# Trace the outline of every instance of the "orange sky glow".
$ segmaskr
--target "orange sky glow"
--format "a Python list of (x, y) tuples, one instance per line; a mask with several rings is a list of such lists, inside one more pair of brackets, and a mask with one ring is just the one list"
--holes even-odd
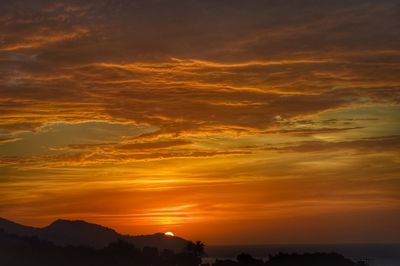
[(7, 1), (0, 2), (0, 216), (27, 225), (44, 226), (56, 219), (79, 219), (101, 224), (131, 235), (171, 231), (176, 235), (210, 244), (312, 243), (373, 243), (398, 242), (400, 238), (400, 9), (398, 1), (235, 1), (182, 0), (162, 1)]

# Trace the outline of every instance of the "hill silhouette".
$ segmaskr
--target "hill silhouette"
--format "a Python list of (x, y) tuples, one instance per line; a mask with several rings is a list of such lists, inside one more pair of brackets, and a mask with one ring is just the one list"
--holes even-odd
[[(106, 266), (200, 266), (204, 252), (204, 245), (201, 241), (193, 242), (177, 237), (166, 236), (160, 232), (154, 235), (132, 236), (121, 235), (112, 229), (83, 221), (57, 220), (44, 228), (38, 228), (21, 225), (0, 217), (0, 265), (11, 266), (85, 266), (89, 265)], [(367, 266), (364, 262), (356, 263), (336, 253), (289, 254), (281, 253), (271, 256), (265, 261), (254, 258), (248, 254), (242, 253), (237, 256), (236, 260), (217, 260), (211, 264), (202, 264), (202, 266)]]
[(42, 240), (35, 236), (23, 237), (7, 233), (0, 228), (0, 265), (9, 266), (86, 266), (90, 265), (103, 266), (151, 266), (198, 266), (202, 259), (195, 254), (184, 250), (179, 253), (169, 250), (163, 250), (161, 253), (156, 247), (144, 247), (141, 249), (136, 247), (132, 244), (122, 240), (113, 242), (102, 248), (98, 249), (93, 247), (77, 246), (57, 246), (48, 241)]
[[(204, 247), (203, 243), (199, 242), (194, 243), (190, 242), (186, 248), (177, 254), (171, 250), (163, 250), (161, 251), (154, 247), (149, 247), (137, 248), (132, 244), (122, 240), (110, 243), (105, 247), (98, 249), (93, 247), (77, 246), (57, 246), (48, 241), (41, 240), (37, 237), (22, 237), (10, 234), (0, 228), (0, 265), (11, 266), (85, 266), (89, 265), (104, 266), (197, 266), (201, 265), (201, 258), (204, 253)], [(217, 260), (211, 264), (202, 264), (202, 266), (367, 266), (363, 263), (355, 263), (338, 254), (334, 253), (294, 254), (285, 254), (281, 253), (270, 257), (267, 261), (253, 258), (251, 255), (242, 253), (237, 256), (237, 260)]]
[(19, 236), (35, 236), (43, 240), (46, 240), (60, 246), (87, 246), (97, 248), (103, 248), (111, 243), (119, 240), (123, 240), (129, 243), (133, 244), (137, 247), (143, 247), (148, 246), (155, 247), (161, 250), (166, 249), (174, 250), (178, 252), (184, 249), (190, 241), (176, 236), (166, 236), (162, 233), (158, 233), (150, 235), (132, 236), (120, 234), (114, 230), (103, 226), (79, 220), (73, 221), (60, 219), (43, 228), (39, 228), (22, 225), (0, 217), (0, 228), (4, 230), (5, 232)]
[(9, 233), (22, 236), (27, 236), (34, 235), (38, 234), (39, 228), (37, 228), (29, 226), (22, 225), (6, 219), (0, 217), (0, 228)]

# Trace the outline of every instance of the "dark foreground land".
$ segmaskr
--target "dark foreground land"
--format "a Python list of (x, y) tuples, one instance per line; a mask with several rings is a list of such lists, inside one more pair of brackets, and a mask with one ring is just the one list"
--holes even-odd
[[(177, 253), (171, 250), (166, 250), (160, 251), (156, 248), (151, 247), (137, 248), (132, 244), (121, 240), (114, 242), (103, 248), (99, 249), (81, 246), (82, 247), (73, 246), (61, 247), (35, 237), (22, 237), (10, 234), (0, 230), (0, 265), (5, 266), (119, 266), (197, 266), (201, 264), (201, 258), (204, 253), (204, 246), (198, 243), (197, 244), (191, 243), (181, 252)], [(356, 263), (336, 253), (317, 253), (313, 254), (279, 254), (271, 257), (266, 261), (255, 259), (247, 254), (241, 254), (237, 256), (237, 261), (229, 260), (218, 260), (210, 266), (245, 266), (249, 265), (258, 266), (352, 266), (366, 265), (360, 262)]]

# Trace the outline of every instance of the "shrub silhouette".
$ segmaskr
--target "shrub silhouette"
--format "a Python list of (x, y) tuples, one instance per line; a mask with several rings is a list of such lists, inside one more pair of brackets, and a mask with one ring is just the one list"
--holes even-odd
[(350, 260), (345, 258), (345, 257), (336, 253), (317, 253), (309, 254), (311, 253), (299, 254), (292, 254), (280, 253), (274, 256), (270, 256), (268, 261), (264, 264), (267, 266), (355, 266), (356, 264)]
[[(195, 266), (201, 265), (201, 259), (204, 254), (204, 244), (198, 240), (196, 243), (190, 243), (183, 252), (177, 253), (171, 250), (164, 250), (159, 252), (157, 248), (151, 247), (137, 248), (133, 245), (123, 240), (116, 241), (101, 249), (83, 246), (75, 246), (61, 247), (35, 237), (21, 237), (5, 233), (0, 228), (0, 265), (11, 266), (94, 266)], [(364, 266), (367, 264), (355, 263), (336, 253), (292, 254), (286, 254), (282, 253), (272, 256), (265, 262), (254, 258), (248, 254), (242, 253), (237, 256), (237, 261), (229, 260), (216, 260), (213, 264), (207, 266)]]
[(245, 253), (242, 253), (237, 256), (237, 258), (238, 264), (243, 265), (259, 265), (263, 264), (263, 262), (262, 260), (258, 260), (254, 258), (250, 255)]

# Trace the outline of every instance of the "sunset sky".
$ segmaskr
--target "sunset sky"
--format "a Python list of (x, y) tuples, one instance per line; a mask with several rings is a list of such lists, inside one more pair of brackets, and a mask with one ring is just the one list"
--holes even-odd
[(59, 218), (84, 220), (111, 227), (122, 233), (141, 234), (170, 231), (180, 236), (213, 244), (400, 242), (400, 2), (395, 0), (312, 1), (244, 0), (118, 0), (77, 1), (1, 0), (0, 5), (0, 216), (27, 225), (44, 226)]

